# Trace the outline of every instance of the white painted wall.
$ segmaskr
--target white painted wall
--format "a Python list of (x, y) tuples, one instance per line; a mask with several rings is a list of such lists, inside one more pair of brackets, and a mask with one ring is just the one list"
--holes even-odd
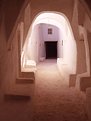
[[(50, 24), (42, 24), (42, 28), (43, 40), (46, 41), (58, 41), (59, 37), (58, 27), (55, 26)], [(52, 34), (48, 34), (48, 28), (51, 28), (52, 30)]]
[[(63, 15), (55, 13), (44, 13), (43, 16), (41, 15), (36, 18), (34, 23), (32, 24), (32, 28), (31, 28), (29, 33), (30, 33), (29, 37), (31, 38), (28, 41), (28, 45), (27, 43), (28, 47), (27, 47), (28, 49), (27, 54), (29, 58), (29, 59), (33, 59), (34, 60), (38, 63), (41, 57), (45, 57), (45, 53), (44, 42), (47, 41), (58, 41), (58, 58), (62, 58), (62, 59), (67, 66), (68, 66), (69, 72), (70, 73), (76, 73), (77, 55), (77, 49), (76, 44), (72, 31), (71, 27), (67, 18)], [(48, 28), (52, 28), (53, 29), (53, 33), (52, 35), (48, 35)], [(45, 15), (47, 16), (45, 18), (44, 14)], [(62, 44), (62, 40), (63, 42), (63, 47)], [(60, 67), (58, 68), (61, 68), (61, 64)], [(44, 17), (44, 20), (43, 18)]]
[(38, 56), (38, 60), (39, 62), (41, 58), (44, 57), (45, 57), (45, 48), (43, 35), (42, 25), (40, 24), (36, 25), (39, 26), (39, 38), (38, 42), (39, 40), (38, 45), (38, 53), (39, 51)]
[(67, 34), (65, 34), (64, 44), (63, 49), (63, 55), (64, 61), (67, 65), (69, 69), (69, 73), (76, 73), (76, 54), (77, 56), (76, 48), (76, 44), (70, 29), (69, 29)]
[(39, 33), (38, 29), (39, 31), (39, 26), (37, 26), (33, 29), (35, 29), (35, 31), (32, 31), (31, 36), (31, 38), (29, 38), (29, 41), (26, 53), (27, 53), (27, 58), (30, 60), (35, 60), (33, 61), (38, 62), (38, 41), (36, 40), (39, 40), (39, 36), (38, 31)]
[(32, 32), (31, 33), (31, 37), (30, 35), (29, 41), (27, 45), (26, 52), (25, 50), (26, 56), (26, 58), (30, 60), (34, 60), (37, 64), (38, 62), (39, 64), (40, 58), (45, 56), (44, 43), (43, 39), (42, 32), (41, 24), (39, 24), (34, 27)]
[[(62, 45), (62, 34), (61, 30), (57, 27), (52, 25), (48, 26), (50, 25), (46, 24), (41, 23), (43, 24), (38, 24), (34, 27), (32, 33), (31, 31), (31, 35), (29, 39), (29, 43), (27, 44), (26, 51), (27, 49), (26, 54), (26, 58), (30, 60), (34, 60), (36, 63), (40, 63), (39, 62), (41, 58), (46, 56), (45, 47), (45, 41), (58, 41), (58, 49), (57, 47), (58, 51), (57, 49), (58, 53), (58, 57), (61, 58), (62, 56), (62, 47), (61, 49)], [(48, 34), (48, 28), (52, 28), (52, 32), (53, 32), (52, 34)]]
[(63, 51), (64, 41), (64, 37), (62, 32), (60, 28), (59, 30), (58, 34), (59, 32), (58, 45), (58, 49), (57, 47), (58, 51), (58, 58), (63, 58)]
[[(44, 42), (47, 41), (58, 41), (57, 48), (57, 52), (58, 56), (57, 54), (58, 58), (62, 58), (63, 56), (63, 48), (62, 44), (63, 36), (62, 31), (60, 30), (61, 29), (56, 26), (49, 24), (41, 24), (42, 32), (43, 36), (43, 40)], [(52, 28), (52, 34), (48, 34), (48, 28)], [(44, 51), (44, 53), (45, 53), (45, 52)]]

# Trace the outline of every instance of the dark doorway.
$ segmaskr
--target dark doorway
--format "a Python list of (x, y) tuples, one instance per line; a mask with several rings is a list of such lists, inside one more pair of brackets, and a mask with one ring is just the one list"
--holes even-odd
[(57, 59), (57, 41), (46, 41), (45, 44), (46, 55), (46, 59)]

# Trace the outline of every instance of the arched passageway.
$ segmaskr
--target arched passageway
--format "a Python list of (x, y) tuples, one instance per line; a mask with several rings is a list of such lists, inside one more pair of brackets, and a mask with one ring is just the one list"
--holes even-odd
[[(64, 14), (56, 12), (45, 11), (38, 14), (35, 18), (29, 30), (28, 35), (26, 41), (24, 45), (22, 54), (24, 54), (23, 58), (21, 58), (21, 59), (23, 63), (22, 68), (30, 66), (31, 67), (30, 65), (34, 65), (35, 66), (42, 60), (46, 59), (46, 44), (44, 43), (51, 42), (57, 42), (57, 50), (56, 54), (57, 64), (60, 71), (61, 66), (60, 64), (62, 63), (67, 65), (68, 71), (69, 69), (69, 74), (74, 74), (76, 73), (77, 55), (76, 41), (75, 41), (71, 27), (69, 22), (67, 18)], [(53, 51), (50, 52), (53, 53)]]

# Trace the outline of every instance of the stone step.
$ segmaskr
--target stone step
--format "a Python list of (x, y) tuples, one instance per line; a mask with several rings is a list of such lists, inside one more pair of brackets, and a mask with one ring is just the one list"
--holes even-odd
[(4, 100), (7, 101), (28, 101), (32, 98), (29, 96), (23, 95), (19, 95), (9, 94), (5, 94), (4, 96)]
[(22, 78), (20, 77), (16, 79), (16, 84), (33, 84), (35, 79), (33, 78)]
[(69, 87), (75, 87), (76, 85), (76, 76), (78, 75), (74, 74), (71, 74), (69, 77)]
[(35, 76), (34, 72), (21, 72), (19, 76), (19, 77), (24, 78), (33, 78), (35, 81)]
[(87, 88), (91, 87), (91, 77), (84, 77), (80, 78), (80, 87), (81, 91), (86, 91)]

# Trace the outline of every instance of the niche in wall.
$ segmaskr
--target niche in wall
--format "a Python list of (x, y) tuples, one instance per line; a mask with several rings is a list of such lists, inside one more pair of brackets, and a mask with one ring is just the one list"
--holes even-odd
[(46, 55), (46, 59), (57, 59), (57, 41), (45, 41), (45, 45)]

